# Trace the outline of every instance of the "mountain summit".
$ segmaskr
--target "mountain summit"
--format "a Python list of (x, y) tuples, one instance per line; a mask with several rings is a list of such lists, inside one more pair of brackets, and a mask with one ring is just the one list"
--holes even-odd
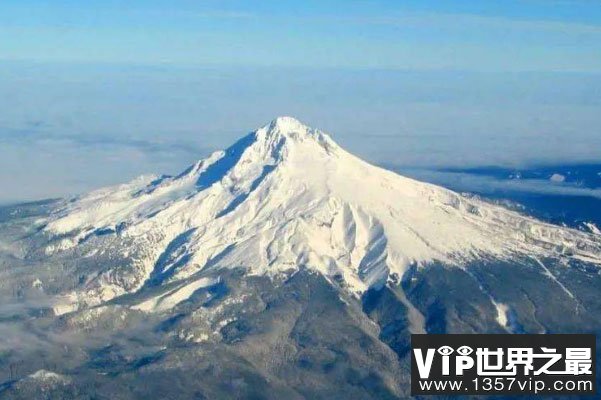
[(280, 116), (273, 120), (266, 126), (262, 129), (269, 135), (275, 135), (280, 134), (294, 137), (295, 136), (297, 137), (310, 136), (320, 131), (317, 131), (305, 125), (294, 117), (286, 116)]
[(390, 280), (404, 276), (409, 268), (435, 262), (462, 267), (477, 259), (498, 259), (555, 257), (601, 264), (601, 240), (597, 236), (545, 223), (475, 198), (467, 198), (444, 188), (406, 178), (363, 161), (342, 149), (325, 133), (308, 127), (292, 117), (280, 117), (245, 137), (224, 151), (216, 152), (174, 177), (142, 177), (127, 184), (96, 191), (68, 202), (50, 217), (44, 231), (54, 239), (46, 248), (47, 255), (73, 249), (89, 241), (113, 238), (129, 245), (112, 256), (122, 258), (124, 266), (105, 270), (86, 278), (85, 292), (74, 292), (78, 302), (93, 305), (150, 286), (179, 282), (195, 286), (195, 278), (208, 270), (243, 267), (253, 276), (286, 274), (304, 268), (318, 272), (329, 279), (338, 279), (353, 293), (359, 295), (370, 288), (381, 288)]

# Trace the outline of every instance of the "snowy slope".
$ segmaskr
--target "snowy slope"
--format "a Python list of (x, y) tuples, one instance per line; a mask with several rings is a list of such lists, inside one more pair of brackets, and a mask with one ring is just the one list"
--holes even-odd
[[(190, 296), (191, 288), (202, 287), (204, 283), (193, 284), (198, 271), (243, 266), (252, 274), (275, 274), (297, 270), (301, 266), (315, 270), (329, 277), (341, 277), (353, 293), (363, 293), (367, 288), (384, 286), (392, 273), (402, 276), (409, 266), (437, 261), (460, 267), (478, 258), (509, 259), (520, 257), (574, 258), (601, 265), (601, 237), (544, 223), (501, 207), (463, 196), (440, 187), (406, 178), (364, 162), (341, 148), (325, 133), (308, 127), (291, 117), (282, 117), (244, 137), (229, 148), (198, 162), (176, 177), (142, 177), (127, 184), (96, 191), (66, 203), (46, 221), (45, 233), (55, 240), (45, 249), (48, 256), (74, 250), (93, 235), (110, 235), (127, 244), (120, 249), (124, 255), (135, 254), (130, 271), (116, 280), (111, 270), (90, 278), (79, 302), (95, 304), (127, 292), (134, 292), (146, 286), (181, 281), (182, 293)], [(140, 309), (162, 308), (183, 299), (165, 298), (140, 305)]]

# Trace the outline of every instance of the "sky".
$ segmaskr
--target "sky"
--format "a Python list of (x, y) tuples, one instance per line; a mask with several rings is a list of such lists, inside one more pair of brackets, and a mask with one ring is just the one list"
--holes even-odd
[(601, 161), (601, 5), (597, 0), (399, 1), (230, 1), (224, 0), (66, 1), (3, 0), (0, 7), (0, 202), (30, 200), (75, 194), (105, 185), (122, 182), (142, 173), (176, 173), (190, 163), (232, 143), (237, 138), (281, 115), (292, 115), (313, 126), (329, 131), (341, 145), (374, 163), (416, 167), (516, 165)]

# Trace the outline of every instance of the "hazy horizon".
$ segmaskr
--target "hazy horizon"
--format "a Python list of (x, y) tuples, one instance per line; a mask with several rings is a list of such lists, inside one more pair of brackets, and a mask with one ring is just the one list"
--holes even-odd
[(538, 164), (594, 162), (601, 159), (601, 56), (601, 11), (587, 0), (563, 2), (510, 1), (497, 4), (467, 1), (449, 2), (306, 2), (302, 7), (292, 2), (192, 1), (131, 3), (58, 1), (48, 4), (39, 0), (8, 1), (0, 5), (0, 35), (13, 39), (0, 43), (0, 192), (0, 202), (63, 196), (125, 181), (143, 173), (177, 173), (192, 162), (232, 143), (235, 139), (281, 115), (291, 115), (312, 126), (330, 132), (342, 146), (373, 163), (409, 167), (520, 166)]

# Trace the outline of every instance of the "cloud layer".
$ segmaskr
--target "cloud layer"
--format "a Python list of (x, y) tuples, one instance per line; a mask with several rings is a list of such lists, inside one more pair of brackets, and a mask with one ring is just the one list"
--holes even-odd
[(375, 163), (425, 167), (542, 164), (594, 161), (601, 159), (600, 75), (579, 73), (491, 73), (456, 71), (413, 71), (291, 68), (202, 68), (12, 63), (0, 63), (0, 187), (0, 202), (67, 195), (126, 180), (143, 173), (176, 173), (194, 161), (230, 144), (247, 132), (280, 115), (293, 115), (311, 125), (329, 131), (342, 146)]

